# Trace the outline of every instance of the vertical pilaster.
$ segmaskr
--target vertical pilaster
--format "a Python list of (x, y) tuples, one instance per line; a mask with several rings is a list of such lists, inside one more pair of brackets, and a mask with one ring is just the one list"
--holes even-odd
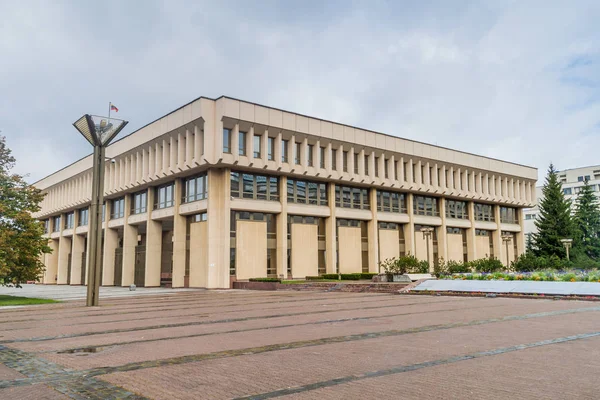
[(185, 268), (186, 256), (187, 224), (186, 217), (179, 214), (179, 209), (183, 196), (183, 183), (182, 179), (175, 179), (174, 196), (173, 239), (173, 257), (172, 261), (173, 265), (172, 276), (172, 287), (184, 287)]
[(280, 200), (282, 208), (282, 212), (276, 215), (276, 226), (277, 234), (276, 232), (277, 250), (277, 276), (287, 278), (287, 246), (288, 242), (287, 221), (288, 217), (287, 210), (287, 176), (281, 176), (279, 180), (279, 186)]
[(496, 229), (492, 232), (493, 238), (492, 236), (494, 247), (494, 257), (500, 260), (504, 263), (505, 257), (505, 252), (501, 236), (500, 221), (500, 209), (499, 205), (494, 205), (494, 214), (496, 225)]
[(144, 286), (149, 287), (156, 287), (160, 286), (161, 272), (162, 246), (162, 222), (153, 220), (152, 217), (152, 212), (154, 205), (155, 191), (153, 187), (148, 188), (147, 201), (147, 214), (145, 264), (145, 281)]
[(368, 234), (368, 250), (369, 272), (374, 273), (379, 272), (379, 256), (378, 233), (377, 203), (377, 192), (376, 188), (372, 188), (369, 190), (370, 204), (372, 217), (367, 226)]
[[(448, 243), (447, 239), (446, 218), (446, 198), (439, 198), (439, 206), (441, 222), (441, 226), (438, 229), (437, 235), (438, 241), (438, 257), (446, 261), (448, 260)], [(429, 269), (433, 268), (432, 264)]]
[(115, 251), (118, 246), (118, 230), (108, 228), (108, 222), (112, 213), (113, 201), (107, 201), (106, 206), (104, 226), (104, 244), (103, 253), (102, 286), (114, 286), (115, 259)]
[(207, 288), (230, 288), (230, 221), (231, 217), (230, 206), (230, 169), (213, 169), (208, 169), (208, 202), (207, 206), (208, 218), (208, 269)]
[(475, 231), (475, 213), (474, 202), (467, 202), (469, 221), (472, 227), (466, 230), (466, 234), (467, 238), (467, 255), (468, 261), (472, 261), (485, 256), (486, 255), (479, 255), (477, 252), (476, 238)]
[(124, 209), (123, 244), (123, 262), (122, 279), (121, 286), (128, 286), (134, 283), (135, 258), (136, 248), (138, 241), (138, 227), (135, 225), (131, 225), (127, 222), (131, 213), (133, 196), (131, 195), (126, 195), (124, 204), (125, 210)]
[[(337, 243), (336, 234), (336, 216), (335, 193), (335, 183), (328, 183), (328, 201), (330, 212), (330, 217), (327, 218), (325, 226), (326, 232), (326, 273), (331, 274), (337, 272), (337, 250), (336, 241)], [(342, 164), (338, 162), (338, 167), (341, 168)], [(337, 152), (341, 154), (341, 151)], [(338, 153), (338, 159), (340, 156)]]
[(43, 282), (45, 284), (57, 284), (58, 260), (59, 244), (59, 240), (54, 239), (50, 239), (47, 245), (51, 248), (51, 252), (45, 255), (45, 264), (46, 268), (44, 273)]
[(407, 213), (409, 218), (409, 223), (403, 225), (405, 241), (405, 249), (406, 255), (415, 255), (415, 245), (414, 240), (415, 236), (414, 221), (413, 217), (414, 215), (414, 210), (413, 206), (414, 202), (414, 197), (412, 193), (407, 193), (406, 198), (407, 209)]
[(75, 211), (74, 216), (74, 224), (72, 240), (71, 259), (71, 270), (70, 285), (81, 285), (81, 278), (82, 268), (84, 268), (82, 261), (82, 256), (85, 249), (85, 237), (82, 235), (77, 235), (76, 230), (79, 223), (80, 216), (78, 211)]
[(60, 234), (58, 248), (58, 261), (57, 280), (56, 284), (67, 284), (68, 278), (68, 257), (71, 250), (71, 239), (63, 236), (64, 226), (66, 219), (66, 214), (62, 214), (60, 221)]

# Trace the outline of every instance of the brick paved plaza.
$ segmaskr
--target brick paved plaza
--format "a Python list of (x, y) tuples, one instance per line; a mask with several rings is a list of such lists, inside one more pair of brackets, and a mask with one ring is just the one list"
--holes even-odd
[(104, 299), (100, 308), (86, 309), (81, 301), (0, 310), (0, 399), (103, 399), (110, 398), (188, 399), (269, 398), (310, 399), (600, 399), (600, 304), (592, 302), (347, 293), (303, 292), (202, 291)]

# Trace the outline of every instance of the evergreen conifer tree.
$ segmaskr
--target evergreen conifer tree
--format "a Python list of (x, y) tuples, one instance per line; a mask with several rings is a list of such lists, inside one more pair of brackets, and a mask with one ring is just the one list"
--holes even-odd
[(574, 216), (575, 230), (575, 236), (574, 245), (590, 258), (597, 259), (600, 257), (600, 210), (598, 202), (592, 188), (586, 180), (576, 200)]
[(542, 190), (543, 198), (539, 204), (540, 216), (536, 219), (535, 224), (537, 231), (533, 236), (534, 247), (536, 255), (541, 256), (550, 256), (554, 255), (562, 258), (566, 256), (564, 245), (561, 243), (561, 239), (569, 238), (573, 238), (573, 225), (571, 215), (570, 201), (565, 199), (561, 184), (558, 179), (557, 172), (552, 164), (550, 164), (545, 183)]

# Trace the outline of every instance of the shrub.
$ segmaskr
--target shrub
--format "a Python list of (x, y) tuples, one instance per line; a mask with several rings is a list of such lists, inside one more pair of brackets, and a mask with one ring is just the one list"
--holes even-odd
[(341, 281), (342, 280), (360, 280), (362, 274), (360, 273), (352, 273), (350, 274), (340, 274)]
[(429, 268), (427, 261), (420, 261), (415, 257), (411, 255), (407, 255), (385, 260), (379, 263), (384, 270), (386, 274), (391, 275), (411, 273), (427, 273)]
[(310, 281), (314, 281), (322, 280), (326, 279), (322, 276), (307, 276), (306, 275), (305, 280)]
[(434, 267), (434, 274), (439, 277), (439, 276), (451, 274), (466, 273), (471, 272), (470, 264), (451, 260), (445, 262), (441, 257), (438, 262)]
[(277, 278), (250, 278), (249, 281), (252, 282), (274, 282), (281, 283), (281, 279)]
[(340, 279), (339, 274), (323, 274), (321, 275), (322, 279), (334, 280), (338, 280)]
[(361, 279), (365, 279), (370, 280), (375, 276), (379, 274), (376, 273), (361, 273)]
[(491, 273), (500, 271), (504, 269), (504, 267), (500, 260), (493, 258), (484, 258), (471, 261), (468, 264), (474, 271), (482, 273)]

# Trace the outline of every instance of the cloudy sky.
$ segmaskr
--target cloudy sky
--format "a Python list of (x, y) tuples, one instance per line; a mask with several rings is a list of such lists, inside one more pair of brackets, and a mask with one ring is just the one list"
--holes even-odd
[(196, 1), (20, 1), (0, 0), (0, 128), (18, 160), (17, 172), (27, 174), (32, 182), (86, 155), (91, 149), (70, 124), (84, 113), (106, 113), (109, 100), (119, 107), (118, 116), (131, 121), (123, 136), (201, 95), (210, 97), (229, 96), (412, 139), (538, 167), (542, 178), (550, 160), (560, 169), (600, 163), (600, 1), (542, 1), (343, 1)]

